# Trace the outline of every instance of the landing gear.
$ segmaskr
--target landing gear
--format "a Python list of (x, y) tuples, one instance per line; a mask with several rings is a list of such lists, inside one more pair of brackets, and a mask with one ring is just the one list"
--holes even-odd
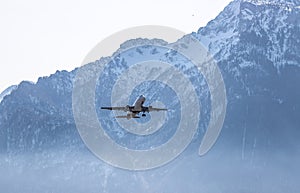
[(143, 112), (142, 117), (146, 117), (146, 114), (144, 113)]

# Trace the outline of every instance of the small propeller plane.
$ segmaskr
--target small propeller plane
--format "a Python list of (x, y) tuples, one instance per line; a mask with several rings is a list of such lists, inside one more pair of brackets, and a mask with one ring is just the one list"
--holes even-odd
[(143, 112), (142, 113), (142, 117), (144, 117), (147, 115), (144, 113), (148, 112), (149, 113), (153, 111), (167, 111), (167, 109), (165, 108), (155, 108), (151, 106), (147, 107), (143, 106), (144, 103), (146, 99), (143, 95), (140, 95), (136, 100), (133, 105), (133, 106), (128, 105), (124, 107), (101, 107), (101, 109), (111, 110), (115, 110), (127, 112), (127, 115), (121, 116), (116, 116), (116, 118), (127, 118), (128, 120), (132, 118), (140, 118), (139, 113)]

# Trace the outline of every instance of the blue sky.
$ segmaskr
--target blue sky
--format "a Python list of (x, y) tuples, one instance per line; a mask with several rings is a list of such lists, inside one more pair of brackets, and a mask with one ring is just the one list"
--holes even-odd
[(53, 73), (57, 70), (71, 70), (81, 65), (82, 60), (89, 51), (99, 42), (104, 38), (120, 30), (130, 27), (142, 25), (162, 25), (176, 28), (187, 33), (198, 30), (198, 28), (206, 25), (206, 23), (217, 16), (231, 0), (192, 0), (178, 1), (166, 0), (162, 1), (156, 0), (147, 1), (135, 0), (126, 0), (128, 1), (116, 0), (105, 1), (97, 0), (75, 1), (67, 0), (63, 1), (57, 0), (48, 1), (32, 0), (23, 1), (21, 0), (5, 0), (1, 2), (0, 13), (0, 21), (1, 25), (0, 36), (0, 63), (1, 67), (0, 76), (0, 92), (9, 86), (18, 83), (23, 80), (36, 81), (38, 77), (47, 76)]

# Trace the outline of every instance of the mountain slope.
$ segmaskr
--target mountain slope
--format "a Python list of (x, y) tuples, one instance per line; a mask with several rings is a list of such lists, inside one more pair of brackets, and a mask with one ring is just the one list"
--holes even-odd
[(4, 90), (0, 95), (0, 104), (1, 102), (5, 96), (9, 95), (13, 90), (17, 89), (17, 87), (18, 86), (15, 85), (11, 86)]

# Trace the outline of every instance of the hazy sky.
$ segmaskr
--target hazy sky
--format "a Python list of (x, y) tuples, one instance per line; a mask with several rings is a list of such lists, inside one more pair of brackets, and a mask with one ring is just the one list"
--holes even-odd
[(0, 22), (1, 26), (0, 35), (0, 63), (1, 67), (0, 76), (0, 92), (9, 86), (18, 83), (23, 80), (27, 80), (36, 82), (38, 77), (47, 76), (53, 73), (57, 70), (71, 70), (80, 65), (85, 56), (99, 41), (117, 31), (130, 27), (142, 25), (163, 25), (176, 28), (187, 33), (198, 30), (198, 28), (206, 25), (206, 23), (217, 16), (231, 0), (183, 0), (179, 1), (173, 0), (153, 0), (149, 1), (135, 0), (110, 0), (106, 1), (98, 0), (86, 0), (82, 1), (70, 0), (51, 0), (47, 1), (39, 0), (1, 0), (0, 13)]

